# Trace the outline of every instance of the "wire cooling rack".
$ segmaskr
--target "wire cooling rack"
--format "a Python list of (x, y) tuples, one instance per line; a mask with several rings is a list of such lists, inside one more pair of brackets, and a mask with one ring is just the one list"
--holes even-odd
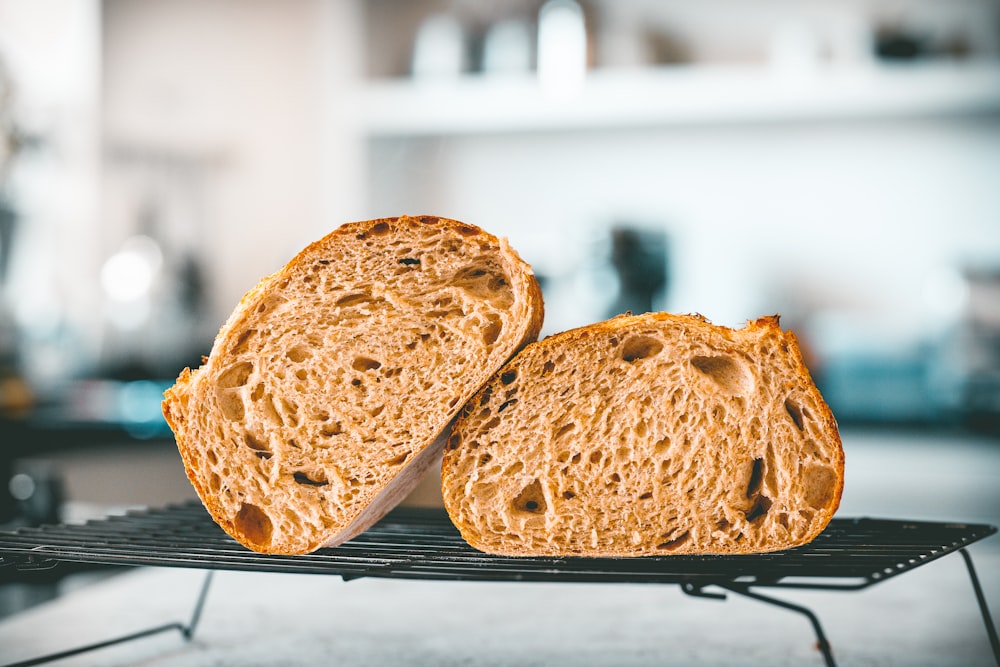
[[(728, 556), (674, 556), (631, 558), (519, 558), (487, 555), (469, 547), (441, 509), (397, 508), (366, 532), (345, 544), (300, 556), (263, 555), (249, 551), (227, 536), (197, 501), (114, 516), (78, 525), (59, 525), (0, 532), (0, 564), (25, 569), (49, 568), (64, 562), (270, 572), (337, 575), (346, 580), (367, 577), (454, 580), (678, 584), (688, 595), (724, 598), (724, 594), (704, 590), (712, 586), (801, 613), (810, 619), (826, 664), (834, 665), (832, 654), (817, 617), (809, 609), (753, 591), (762, 587), (857, 591), (955, 552), (963, 554), (999, 666), (1000, 654), (995, 630), (966, 546), (998, 532), (991, 525), (870, 519), (833, 519), (823, 533), (807, 546), (768, 554)], [(190, 624), (174, 624), (154, 630), (177, 629), (190, 638), (211, 579), (207, 578)], [(34, 665), (68, 654), (64, 653), (15, 664)], [(109, 642), (73, 650), (74, 653), (106, 646)], [(137, 638), (129, 636), (109, 643)]]
[(23, 568), (49, 567), (60, 561), (339, 575), (344, 578), (377, 577), (466, 580), (661, 583), (736, 583), (775, 587), (860, 589), (951, 553), (997, 531), (994, 526), (867, 519), (834, 519), (820, 536), (804, 547), (769, 554), (724, 556), (673, 556), (634, 558), (534, 558), (490, 556), (475, 550), (463, 540), (442, 509), (398, 508), (365, 533), (343, 545), (300, 556), (264, 555), (249, 551), (228, 537), (212, 520), (200, 503), (195, 502), (130, 513), (76, 525), (44, 526), (0, 534), (0, 559)]

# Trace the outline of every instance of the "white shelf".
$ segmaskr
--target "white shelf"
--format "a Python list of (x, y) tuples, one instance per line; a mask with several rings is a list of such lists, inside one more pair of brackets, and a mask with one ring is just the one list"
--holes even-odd
[(418, 82), (410, 80), (371, 82), (362, 88), (355, 110), (358, 129), (366, 137), (463, 135), (564, 130), (583, 130), (699, 124), (974, 114), (1000, 112), (1000, 63), (990, 62), (917, 64), (844, 68), (828, 67), (806, 73), (783, 72), (762, 67), (683, 66), (632, 70), (596, 70), (590, 73), (582, 89), (573, 97), (555, 98), (545, 93), (534, 76), (506, 77), (471, 76), (451, 81)]

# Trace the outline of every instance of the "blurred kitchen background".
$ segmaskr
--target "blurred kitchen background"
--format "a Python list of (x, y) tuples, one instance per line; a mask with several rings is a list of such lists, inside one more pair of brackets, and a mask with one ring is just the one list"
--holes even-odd
[(196, 365), (239, 296), (301, 248), (345, 221), (401, 214), (435, 214), (472, 222), (509, 239), (543, 280), (547, 334), (630, 310), (697, 312), (728, 326), (774, 312), (800, 336), (811, 369), (845, 431), (970, 435), (1000, 445), (1000, 0), (587, 0), (513, 0), (0, 0), (0, 475), (0, 523), (46, 521), (94, 506), (154, 504), (192, 496), (159, 410), (161, 392), (185, 365)]

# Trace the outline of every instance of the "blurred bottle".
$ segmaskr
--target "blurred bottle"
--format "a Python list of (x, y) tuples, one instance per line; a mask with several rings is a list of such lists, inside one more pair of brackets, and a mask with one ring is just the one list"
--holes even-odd
[(612, 227), (610, 261), (618, 276), (619, 286), (618, 293), (608, 312), (609, 317), (629, 311), (638, 314), (661, 309), (668, 287), (669, 280), (668, 263), (668, 241), (666, 233), (662, 230), (646, 229), (623, 225)]
[(539, 10), (537, 57), (538, 78), (544, 92), (554, 98), (570, 98), (579, 93), (584, 83), (588, 64), (589, 41), (584, 11), (581, 5), (573, 0), (548, 0)]

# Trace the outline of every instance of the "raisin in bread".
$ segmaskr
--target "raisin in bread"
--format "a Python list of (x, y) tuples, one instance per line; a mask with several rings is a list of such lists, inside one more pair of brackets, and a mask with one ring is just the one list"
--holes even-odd
[(537, 337), (542, 318), (541, 292), (529, 266), (505, 242), (474, 226), (435, 217), (402, 217), (346, 224), (310, 246), (244, 296), (219, 333), (209, 357), (197, 371), (185, 369), (165, 397), (162, 409), (174, 433), (189, 478), (216, 522), (246, 547), (262, 553), (304, 553), (339, 543), (360, 533), (400, 501), (441, 454), (444, 432), (463, 405), (521, 346)]
[(844, 457), (836, 422), (805, 368), (794, 335), (781, 329), (777, 317), (763, 317), (738, 330), (714, 325), (700, 317), (655, 313), (617, 318), (550, 337), (526, 347), (474, 397), (455, 424), (443, 457), (443, 498), (451, 518), (469, 544), (483, 551), (503, 555), (615, 557), (674, 554), (739, 554), (780, 550), (804, 544), (821, 532), (837, 509), (843, 486)]

